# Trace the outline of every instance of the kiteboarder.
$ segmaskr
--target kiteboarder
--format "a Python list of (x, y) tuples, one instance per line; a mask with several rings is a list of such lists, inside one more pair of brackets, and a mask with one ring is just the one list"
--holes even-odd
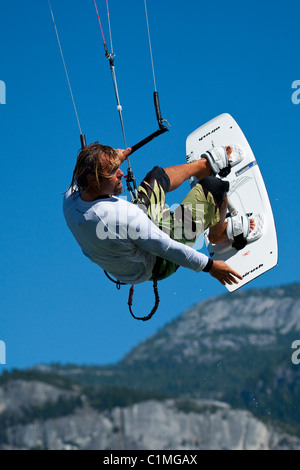
[[(165, 168), (156, 165), (146, 176), (138, 188), (139, 202), (134, 204), (119, 196), (123, 191), (122, 180), (124, 174), (120, 167), (130, 154), (131, 149), (115, 149), (96, 142), (86, 146), (79, 151), (70, 186), (64, 197), (64, 213), (67, 224), (82, 250), (83, 254), (120, 281), (127, 284), (136, 284), (149, 280), (161, 280), (171, 275), (181, 266), (200, 272), (207, 272), (223, 284), (237, 283), (243, 277), (222, 261), (215, 261), (192, 247), (200, 233), (209, 228), (213, 242), (223, 242), (226, 235), (226, 217), (228, 183), (220, 178), (215, 178), (216, 174), (240, 161), (240, 154), (232, 152), (232, 146), (211, 150), (194, 161)], [(176, 210), (171, 211), (165, 201), (165, 195), (193, 176), (200, 180), (189, 192)]]

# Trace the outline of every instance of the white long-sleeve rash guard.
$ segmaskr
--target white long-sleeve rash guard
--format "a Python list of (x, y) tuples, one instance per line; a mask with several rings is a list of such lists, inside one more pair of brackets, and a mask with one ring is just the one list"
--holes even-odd
[(133, 284), (144, 282), (150, 278), (157, 256), (198, 272), (202, 270), (207, 265), (209, 258), (205, 255), (184, 244), (172, 239), (168, 235), (158, 228), (138, 206), (118, 197), (113, 196), (91, 202), (83, 201), (77, 191), (70, 197), (70, 190), (65, 194), (63, 206), (64, 214), (67, 224), (82, 250), (85, 256), (122, 282)]

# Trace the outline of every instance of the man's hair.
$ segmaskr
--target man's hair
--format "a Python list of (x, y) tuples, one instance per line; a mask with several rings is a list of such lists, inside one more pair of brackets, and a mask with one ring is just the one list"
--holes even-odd
[(120, 160), (115, 149), (111, 147), (99, 144), (98, 141), (86, 146), (79, 151), (70, 186), (72, 195), (76, 189), (81, 193), (89, 188), (88, 174), (94, 177), (98, 187), (100, 190), (102, 179), (109, 179), (116, 170), (120, 164)]

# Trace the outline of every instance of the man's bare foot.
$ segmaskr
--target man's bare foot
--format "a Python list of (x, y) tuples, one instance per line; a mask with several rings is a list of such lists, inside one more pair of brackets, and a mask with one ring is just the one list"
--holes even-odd
[(250, 232), (254, 229), (255, 225), (255, 220), (253, 219), (249, 219), (250, 225)]
[(225, 147), (228, 159), (229, 160), (230, 158), (230, 154), (231, 156), (232, 150), (233, 150), (231, 146), (227, 146)]
[[(209, 237), (210, 242), (214, 244), (219, 244), (224, 243), (229, 241), (226, 232), (227, 222), (225, 221), (223, 225), (218, 232), (210, 229), (208, 239)], [(255, 221), (253, 218), (249, 219), (250, 228), (249, 233), (255, 228)]]
[[(206, 176), (209, 176), (214, 174), (210, 164), (208, 160), (204, 158), (201, 158), (203, 159), (192, 161), (191, 163), (199, 165), (199, 172), (195, 172), (194, 175), (198, 180), (200, 180)], [(228, 160), (230, 159), (230, 156), (233, 150), (231, 146), (227, 146), (225, 147), (226, 151)], [(204, 171), (206, 171), (208, 175), (204, 175)]]

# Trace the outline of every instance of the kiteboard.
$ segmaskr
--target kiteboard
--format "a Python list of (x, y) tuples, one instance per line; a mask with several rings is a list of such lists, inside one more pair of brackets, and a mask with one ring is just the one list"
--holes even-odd
[[(257, 161), (245, 136), (235, 120), (231, 115), (223, 113), (197, 129), (189, 135), (186, 141), (186, 148), (187, 156), (199, 157), (210, 148), (231, 145), (237, 145), (244, 150), (244, 157), (242, 161), (232, 168), (227, 178), (221, 178), (230, 182), (230, 188), (227, 195), (230, 203), (229, 209), (231, 213), (235, 210), (241, 214), (253, 215), (261, 214), (263, 218), (262, 236), (248, 244), (241, 250), (237, 251), (230, 243), (220, 246), (211, 244), (208, 238), (208, 230), (204, 234), (204, 240), (210, 257), (215, 260), (223, 260), (244, 277), (238, 284), (226, 285), (227, 290), (232, 292), (246, 284), (276, 266), (278, 259), (278, 248), (276, 230), (273, 214), (265, 184)], [(190, 178), (191, 187), (198, 182), (195, 178)]]

